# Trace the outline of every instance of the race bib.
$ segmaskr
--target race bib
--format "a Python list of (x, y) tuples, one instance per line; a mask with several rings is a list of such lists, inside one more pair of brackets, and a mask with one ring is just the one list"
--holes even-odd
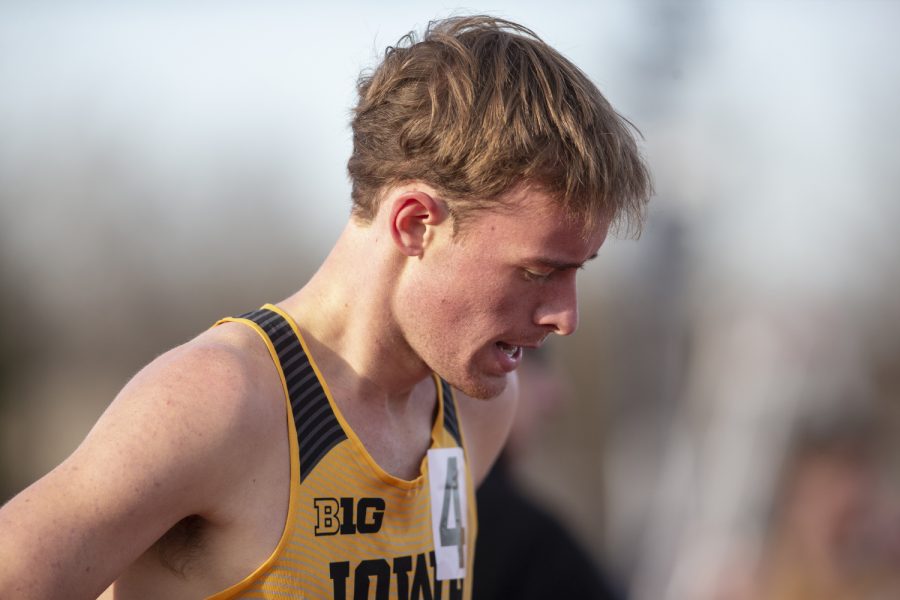
[(465, 461), (462, 447), (430, 449), (427, 454), (432, 526), (436, 560), (436, 576), (438, 580), (451, 580), (466, 577), (466, 551), (467, 505)]

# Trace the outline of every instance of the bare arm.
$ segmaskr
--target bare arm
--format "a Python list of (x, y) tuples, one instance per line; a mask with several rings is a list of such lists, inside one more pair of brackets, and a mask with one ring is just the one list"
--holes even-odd
[(75, 452), (69, 458), (0, 509), (0, 587), (5, 597), (24, 598), (96, 598), (130, 564), (181, 518), (195, 513), (212, 520), (219, 518), (231, 484), (250, 464), (253, 446), (232, 443), (238, 437), (247, 438), (249, 403), (245, 401), (251, 391), (245, 359), (226, 346), (196, 341), (165, 354), (140, 372), (119, 394)]
[(489, 400), (473, 399), (457, 391), (455, 393), (468, 451), (472, 475), (476, 485), (480, 485), (499, 455), (508, 436), (518, 403), (518, 375), (514, 372), (509, 375), (508, 385), (501, 395)]

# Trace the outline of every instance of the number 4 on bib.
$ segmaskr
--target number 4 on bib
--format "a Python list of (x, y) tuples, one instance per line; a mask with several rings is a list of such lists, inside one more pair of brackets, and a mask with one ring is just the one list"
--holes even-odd
[(431, 505), (432, 527), (436, 559), (436, 576), (438, 580), (450, 580), (465, 577), (466, 571), (465, 559), (466, 553), (467, 504), (465, 462), (463, 450), (459, 447), (432, 449), (428, 451), (428, 471)]

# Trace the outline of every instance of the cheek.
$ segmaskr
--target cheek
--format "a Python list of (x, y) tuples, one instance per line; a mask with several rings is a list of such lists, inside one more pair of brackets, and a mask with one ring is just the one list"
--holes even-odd
[(527, 290), (522, 289), (514, 282), (504, 281), (496, 277), (472, 278), (465, 287), (459, 286), (460, 300), (473, 315), (479, 315), (485, 318), (507, 318), (521, 311), (523, 306), (528, 302)]
[(491, 336), (496, 334), (495, 329), (504, 322), (517, 322), (526, 317), (539, 286), (524, 280), (512, 269), (499, 265), (489, 256), (472, 256), (468, 255), (443, 256), (440, 264), (435, 263), (419, 272), (415, 286), (415, 291), (419, 307), (428, 313), (427, 320), (434, 324), (440, 323), (463, 330), (478, 327), (489, 328)]
[(445, 274), (441, 277), (435, 277), (419, 280), (411, 290), (408, 305), (416, 323), (425, 330), (425, 334), (431, 336), (445, 336), (466, 326), (472, 320), (477, 307), (477, 294), (472, 293), (460, 282)]

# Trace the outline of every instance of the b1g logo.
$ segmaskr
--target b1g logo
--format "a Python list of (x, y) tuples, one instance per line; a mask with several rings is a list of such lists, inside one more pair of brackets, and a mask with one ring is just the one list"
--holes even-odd
[(369, 534), (378, 532), (382, 525), (386, 504), (384, 498), (361, 498), (357, 500), (350, 497), (337, 498), (314, 498), (314, 506), (317, 516), (317, 520), (314, 532), (316, 536), (320, 536), (340, 534), (345, 535), (358, 533), (363, 534)]

